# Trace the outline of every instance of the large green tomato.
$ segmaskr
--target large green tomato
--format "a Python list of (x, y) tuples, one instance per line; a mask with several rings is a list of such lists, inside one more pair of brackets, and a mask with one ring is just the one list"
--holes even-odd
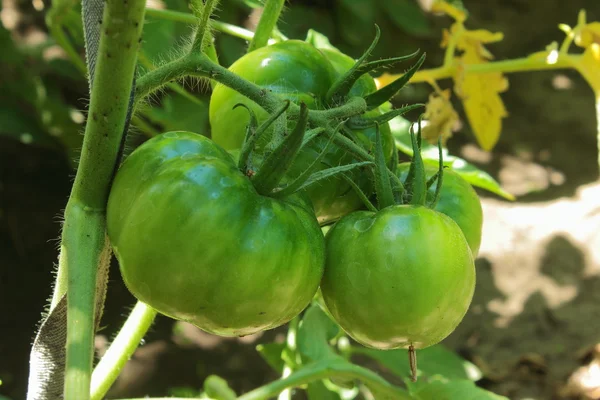
[(316, 292), (323, 273), (324, 259), (324, 240), (309, 201), (297, 196), (279, 200), (257, 194), (250, 180), (239, 171), (229, 154), (206, 137), (188, 132), (170, 132), (149, 140), (131, 154), (118, 171), (108, 201), (107, 229), (125, 283), (134, 296), (167, 316), (190, 322), (208, 332), (226, 336), (240, 336), (276, 327), (289, 321), (307, 306)]
[[(440, 194), (435, 210), (447, 215), (455, 221), (461, 229), (467, 240), (474, 256), (477, 256), (480, 246), (482, 235), (483, 214), (481, 203), (477, 194), (471, 185), (459, 175), (450, 169), (444, 169), (442, 188)], [(402, 163), (398, 165), (397, 174), (403, 181), (408, 174), (410, 163)], [(429, 188), (427, 196), (428, 201), (433, 200), (437, 186), (437, 181)], [(425, 168), (428, 178), (432, 176), (439, 170), (436, 166), (426, 165)]]
[[(337, 78), (349, 69), (355, 63), (350, 57), (332, 50), (320, 50), (305, 41), (291, 40), (258, 49), (241, 57), (229, 69), (242, 77), (249, 80), (284, 99), (288, 99), (296, 103), (305, 102), (310, 109), (324, 109), (328, 106), (326, 102), (326, 94)], [(267, 118), (267, 112), (244, 96), (219, 83), (212, 93), (209, 112), (211, 127), (211, 136), (213, 140), (227, 150), (233, 150), (241, 147), (249, 119), (248, 112), (241, 108), (232, 109), (236, 104), (243, 103), (252, 109), (262, 121)], [(310, 187), (307, 191), (315, 209), (319, 222), (324, 223), (338, 219), (342, 216), (361, 207), (362, 203), (347, 183), (341, 178), (333, 178), (323, 183)], [(289, 173), (289, 178), (294, 178), (307, 169), (323, 148), (328, 140), (324, 137), (318, 137), (301, 151)], [(352, 157), (338, 147), (332, 146), (323, 160), (322, 169), (352, 162)], [(358, 80), (351, 90), (350, 96), (360, 96), (368, 94), (376, 90), (374, 80), (366, 74)], [(371, 151), (375, 141), (375, 128), (353, 132), (359, 144)], [(394, 149), (393, 138), (387, 124), (383, 124), (381, 128), (385, 154), (388, 160), (392, 159)], [(364, 191), (372, 192), (371, 183), (363, 171), (351, 175)], [(373, 110), (365, 115), (372, 116), (380, 114), (380, 110)], [(263, 151), (260, 147), (256, 151)]]
[(324, 301), (332, 316), (351, 337), (366, 346), (381, 349), (407, 348), (411, 345), (418, 349), (436, 344), (452, 332), (460, 322), (468, 309), (473, 295), (475, 283), (475, 270), (472, 255), (464, 236), (457, 224), (445, 215), (422, 206), (394, 205), (377, 212), (360, 211), (349, 214), (336, 223), (326, 236), (326, 266), (321, 288)]

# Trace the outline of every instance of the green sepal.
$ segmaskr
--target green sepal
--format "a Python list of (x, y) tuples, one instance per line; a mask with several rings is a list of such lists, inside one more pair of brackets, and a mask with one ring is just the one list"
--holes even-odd
[(415, 73), (422, 65), (426, 57), (426, 53), (423, 53), (419, 59), (408, 71), (395, 81), (384, 87), (364, 97), (367, 104), (367, 110), (375, 109), (391, 99), (396, 93), (406, 85)]
[(361, 72), (361, 68), (364, 64), (365, 60), (369, 57), (376, 46), (380, 38), (380, 31), (379, 26), (375, 25), (376, 32), (375, 37), (370, 46), (347, 72), (338, 79), (331, 87), (327, 93), (326, 98), (330, 104), (334, 104), (342, 99), (347, 95), (354, 84), (366, 72)]
[(434, 197), (432, 201), (427, 207), (434, 209), (437, 204), (439, 200), (442, 186), (443, 184), (443, 177), (444, 173), (443, 172), (444, 168), (443, 159), (443, 152), (441, 140), (441, 136), (438, 140), (439, 162), (439, 168), (436, 174), (437, 178), (437, 184)]
[(290, 104), (290, 100), (284, 100), (285, 104), (280, 108), (270, 115), (268, 119), (259, 126), (255, 127), (258, 125), (255, 113), (247, 106), (241, 103), (235, 105), (234, 109), (239, 106), (244, 107), (250, 113), (250, 121), (246, 133), (246, 137), (242, 146), (238, 162), (239, 168), (245, 175), (248, 169), (248, 162), (250, 155), (254, 148), (257, 141), (273, 122), (283, 114), (288, 108)]
[(377, 209), (374, 204), (370, 201), (368, 197), (365, 193), (351, 178), (344, 174), (341, 174), (342, 178), (348, 183), (360, 199), (368, 210), (373, 212), (377, 212)]
[(306, 181), (298, 190), (302, 190), (310, 186), (323, 180), (331, 178), (339, 174), (350, 171), (357, 168), (368, 166), (373, 166), (373, 163), (369, 162), (359, 162), (357, 163), (347, 164), (342, 166), (334, 167), (319, 171), (311, 175)]
[(300, 174), (296, 179), (289, 184), (282, 188), (279, 188), (273, 191), (273, 195), (276, 197), (284, 197), (292, 194), (300, 190), (302, 186), (310, 177), (317, 168), (319, 164), (323, 158), (327, 153), (329, 148), (335, 137), (335, 135), (343, 124), (343, 122), (337, 126), (332, 135), (330, 135), (329, 139), (322, 150), (307, 169)]
[(380, 129), (378, 124), (376, 124), (376, 134), (375, 157), (375, 163), (374, 170), (375, 180), (374, 180), (379, 209), (383, 209), (394, 204), (395, 203), (390, 178), (386, 163)]
[(372, 118), (356, 117), (351, 118), (348, 122), (348, 127), (352, 129), (363, 129), (371, 127), (378, 123), (380, 125), (388, 122), (394, 118), (405, 114), (416, 109), (426, 106), (420, 103), (415, 103), (417, 104), (408, 105), (382, 114)]
[(324, 132), (325, 130), (324, 128), (321, 127), (308, 130), (306, 132), (301, 145), (301, 149), (303, 148), (320, 134)]
[[(409, 174), (412, 172), (412, 179), (410, 182), (411, 194), (410, 203), (416, 205), (425, 205), (427, 190), (426, 174), (420, 148), (419, 145), (418, 140), (414, 133), (414, 129), (411, 128), (411, 140), (413, 148), (413, 160), (412, 158)], [(421, 137), (421, 127), (422, 115), (418, 122), (418, 136)]]
[[(366, 74), (382, 68), (388, 68), (400, 62), (413, 58), (418, 54), (420, 50), (417, 51), (408, 55), (377, 60), (368, 62), (364, 62), (355, 69), (351, 75), (345, 75), (340, 79), (346, 79), (340, 83), (339, 81), (334, 84), (328, 93), (328, 100), (334, 104), (342, 100), (349, 92), (358, 79), (362, 76)], [(335, 84), (338, 84), (337, 89)]]
[(257, 192), (264, 195), (269, 194), (279, 183), (282, 178), (288, 171), (296, 157), (302, 143), (306, 129), (308, 118), (308, 108), (305, 103), (300, 103), (300, 112), (298, 121), (291, 133), (284, 137), (280, 144), (266, 157), (257, 173), (252, 177), (252, 181)]

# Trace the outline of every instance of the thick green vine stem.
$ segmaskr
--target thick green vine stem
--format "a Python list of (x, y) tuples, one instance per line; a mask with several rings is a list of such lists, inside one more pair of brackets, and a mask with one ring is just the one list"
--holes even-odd
[(157, 312), (146, 304), (138, 302), (135, 306), (118, 334), (94, 370), (92, 375), (91, 386), (91, 400), (101, 400), (106, 394), (129, 359), (133, 354), (136, 349), (153, 322)]
[(93, 88), (79, 166), (71, 194), (66, 207), (61, 247), (61, 259), (63, 263), (58, 269), (67, 268), (68, 288), (68, 316), (64, 399), (69, 400), (89, 400), (93, 350), (96, 279), (96, 271), (103, 252), (108, 243), (105, 233), (105, 209), (111, 181), (117, 160), (127, 112), (127, 108), (134, 75), (137, 51), (143, 24), (145, 0), (106, 0), (102, 24), (102, 31)]
[(266, 0), (265, 6), (253, 37), (248, 48), (248, 53), (259, 48), (266, 46), (275, 28), (283, 8), (285, 0)]

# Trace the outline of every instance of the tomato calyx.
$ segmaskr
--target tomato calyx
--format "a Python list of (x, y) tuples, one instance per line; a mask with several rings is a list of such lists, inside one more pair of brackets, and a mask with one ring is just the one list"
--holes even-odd
[[(369, 210), (374, 211), (381, 210), (390, 206), (402, 204), (409, 204), (417, 206), (425, 206), (430, 209), (434, 209), (440, 197), (443, 178), (443, 171), (444, 167), (441, 141), (438, 139), (439, 159), (438, 171), (428, 179), (426, 174), (425, 167), (421, 154), (421, 130), (422, 115), (417, 122), (418, 130), (415, 135), (414, 126), (410, 128), (410, 133), (413, 150), (413, 156), (406, 179), (402, 183), (396, 175), (390, 175), (385, 159), (379, 124), (375, 123), (376, 128), (375, 161), (372, 167), (377, 205), (373, 204), (365, 193), (348, 177), (344, 175), (344, 178), (358, 195)], [(435, 193), (432, 199), (428, 200), (427, 195), (428, 189), (437, 182)]]
[[(407, 55), (377, 60), (368, 62), (367, 60), (375, 48), (380, 38), (380, 31), (379, 26), (375, 25), (376, 32), (375, 37), (371, 44), (351, 68), (336, 81), (334, 83), (328, 91), (326, 98), (330, 104), (338, 104), (344, 101), (353, 86), (361, 76), (380, 68), (387, 68), (399, 62), (405, 61), (414, 58), (419, 52), (419, 50)], [(406, 84), (422, 64), (425, 58), (425, 52), (416, 64), (411, 67), (404, 75), (392, 83), (395, 89), (392, 93), (390, 89), (383, 91), (381, 89), (363, 98), (367, 101), (367, 111), (372, 110), (378, 107), (390, 99), (399, 90)]]
[[(290, 100), (285, 100), (284, 105), (270, 115), (268, 119), (259, 126), (257, 118), (252, 109), (243, 104), (237, 104), (234, 108), (240, 106), (245, 108), (250, 115), (250, 121), (247, 127), (245, 138), (238, 161), (238, 167), (242, 173), (250, 179), (259, 194), (279, 198), (289, 196), (323, 180), (353, 169), (370, 165), (370, 162), (359, 162), (338, 166), (315, 172), (346, 120), (340, 122), (335, 129), (319, 127), (307, 131), (309, 118), (308, 109), (305, 103), (301, 102), (297, 123), (291, 132), (287, 132), (286, 113), (290, 105)], [(282, 184), (300, 150), (312, 140), (322, 133), (327, 133), (329, 137), (327, 143), (310, 165), (298, 176), (293, 181)], [(252, 155), (258, 141), (271, 125), (274, 125), (274, 134), (267, 148), (271, 149), (264, 156), (259, 166), (255, 166)], [(335, 111), (340, 109), (345, 110), (343, 106), (332, 110), (334, 114), (327, 117), (336, 120)]]

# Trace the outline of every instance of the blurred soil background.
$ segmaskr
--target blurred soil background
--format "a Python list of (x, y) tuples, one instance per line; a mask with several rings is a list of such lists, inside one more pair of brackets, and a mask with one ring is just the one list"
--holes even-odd
[[(474, 302), (464, 321), (444, 343), (480, 367), (486, 376), (479, 385), (513, 399), (555, 399), (600, 398), (600, 241), (600, 193), (593, 94), (582, 78), (573, 70), (509, 74), (510, 89), (501, 95), (509, 112), (497, 147), (490, 153), (479, 150), (466, 122), (448, 143), (451, 153), (465, 158), (498, 179), (504, 188), (518, 197), (514, 204), (481, 191), (485, 219), (482, 247), (477, 264), (478, 278)], [(40, 315), (51, 292), (62, 210), (69, 194), (77, 146), (50, 138), (51, 144), (32, 142), (17, 131), (0, 126), (0, 341), (0, 394), (15, 400), (25, 397), (29, 351)], [(239, 394), (276, 377), (274, 373), (253, 349), (258, 342), (284, 338), (281, 329), (240, 339), (224, 339), (211, 336), (187, 325), (160, 318), (112, 391), (111, 396), (166, 395), (198, 391), (205, 377), (215, 373), (230, 381)], [(450, 26), (449, 18), (422, 14), (412, 0), (361, 1), (291, 1), (280, 28), (291, 37), (302, 38), (309, 27), (327, 34), (333, 43), (356, 58), (371, 40), (372, 22), (378, 22), (384, 34), (376, 56), (402, 54), (420, 47), (429, 54), (425, 68), (440, 65), (444, 53), (439, 47), (442, 29)], [(467, 26), (505, 32), (504, 41), (487, 47), (500, 59), (523, 57), (563, 38), (558, 23), (574, 24), (580, 7), (588, 10), (588, 20), (600, 20), (599, 0), (547, 0), (543, 2), (524, 0), (463, 1), (470, 14)], [(123, 322), (134, 300), (120, 280), (118, 268), (113, 264), (105, 314), (97, 344), (99, 355)], [(34, 40), (29, 35), (43, 35), (43, 10), (27, 1), (3, 0), (2, 21), (13, 39)], [(77, 110), (84, 110), (86, 81), (67, 70), (54, 81), (64, 102)], [(243, 50), (244, 41), (220, 35), (217, 44), (225, 66)], [(225, 1), (221, 8), (224, 19), (251, 27), (247, 8)], [(163, 104), (150, 122), (166, 131), (177, 106)], [(431, 89), (426, 85), (416, 85), (403, 92), (400, 101), (425, 101)], [(406, 7), (409, 21), (395, 21), (386, 14), (390, 7)], [(17, 26), (6, 27), (7, 8), (21, 12)], [(0, 92), (0, 108), (7, 110), (10, 99)], [(12, 83), (4, 71), (0, 78), (0, 89)], [(36, 111), (25, 106), (20, 109), (25, 119)], [(361, 21), (371, 8), (375, 9), (371, 20)], [(8, 65), (0, 54), (0, 73)], [(441, 81), (441, 87), (449, 87), (451, 81)], [(81, 120), (74, 129), (80, 133)], [(419, 14), (413, 21), (410, 12)]]

